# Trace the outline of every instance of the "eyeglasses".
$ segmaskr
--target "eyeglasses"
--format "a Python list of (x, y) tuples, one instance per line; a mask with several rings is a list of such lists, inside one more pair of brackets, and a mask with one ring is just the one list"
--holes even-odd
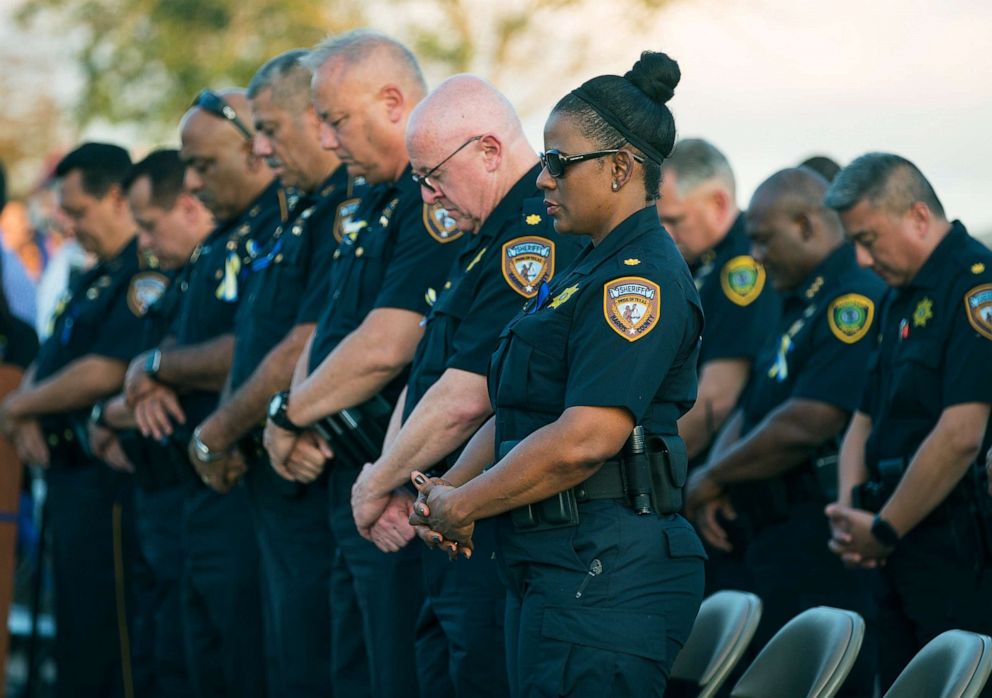
[[(551, 149), (539, 155), (543, 167), (547, 169), (549, 175), (554, 178), (559, 178), (563, 176), (567, 166), (583, 161), (595, 159), (623, 151), (617, 148), (569, 156), (562, 155), (558, 149)], [(630, 153), (634, 160), (640, 163), (645, 161), (643, 157)]]
[(199, 93), (191, 106), (198, 107), (211, 114), (228, 121), (249, 141), (253, 140), (253, 135), (238, 116), (236, 112), (224, 98), (209, 89), (205, 89)]
[(445, 164), (466, 147), (472, 143), (483, 138), (483, 135), (477, 135), (469, 139), (434, 167), (429, 169), (425, 175), (412, 174), (412, 179), (420, 186), (425, 188), (435, 194), (439, 193), (435, 185), (428, 180), (433, 175)]

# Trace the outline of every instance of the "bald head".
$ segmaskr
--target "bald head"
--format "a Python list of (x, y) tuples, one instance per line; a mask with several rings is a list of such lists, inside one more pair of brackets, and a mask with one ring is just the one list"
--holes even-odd
[(477, 76), (464, 74), (452, 77), (445, 81), (417, 106), (410, 118), (406, 135), (406, 142), (414, 172), (428, 177), (421, 191), (426, 203), (440, 203), (463, 231), (476, 231), (513, 186), (537, 164), (536, 152), (528, 143), (519, 118), (509, 101), (491, 84)]
[(807, 168), (800, 167), (779, 171), (763, 182), (755, 192), (746, 213), (747, 230), (752, 241), (754, 257), (764, 264), (776, 288), (783, 290), (793, 289), (839, 246), (843, 243), (844, 232), (837, 214), (822, 203), (830, 184), (819, 174)]

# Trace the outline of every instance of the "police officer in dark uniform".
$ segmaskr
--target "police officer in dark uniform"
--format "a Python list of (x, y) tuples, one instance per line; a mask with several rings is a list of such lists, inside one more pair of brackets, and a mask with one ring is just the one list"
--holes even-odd
[[(425, 202), (442, 205), (465, 235), (458, 258), (433, 303), (402, 400), (396, 405), (403, 425), (375, 465), (365, 469), (353, 488), (352, 508), (359, 531), (370, 531), (395, 488), (408, 482), (412, 470), (443, 472), (454, 463), (464, 444), (492, 412), (484, 378), (502, 326), (577, 254), (580, 239), (556, 235), (536, 186), (538, 159), (523, 133), (519, 119), (506, 98), (485, 81), (469, 75), (447, 80), (413, 111), (406, 135), (412, 162)], [(495, 527), (488, 520), (475, 529), (476, 556), (468, 563), (449, 565), (442, 556), (427, 552), (422, 561), (427, 599), (417, 634), (417, 657), (421, 684), (434, 696), (506, 696), (508, 692), (502, 631), (505, 593), (493, 558)], [(460, 154), (448, 158), (463, 143)], [(495, 172), (486, 165), (495, 161)]]
[[(47, 513), (53, 533), (53, 559), (58, 629), (55, 648), (59, 696), (125, 695), (133, 691), (132, 676), (143, 668), (132, 664), (131, 647), (133, 600), (130, 575), (138, 554), (133, 526), (130, 478), (104, 467), (87, 448), (86, 419), (93, 402), (120, 389), (128, 362), (139, 351), (141, 318), (163, 288), (153, 282), (158, 275), (138, 252), (134, 224), (119, 184), (131, 165), (127, 152), (115, 145), (87, 143), (67, 154), (56, 168), (61, 206), (73, 222), (79, 242), (100, 261), (73, 285), (54, 322), (54, 328), (18, 392), (7, 399), (0, 410), (0, 423), (16, 443), (29, 446), (21, 450), (31, 463), (47, 467)], [(38, 423), (45, 440), (39, 441)]]
[[(274, 465), (305, 481), (322, 470), (327, 451), (313, 450), (313, 434), (302, 430), (316, 421), (349, 430), (348, 435), (331, 434), (334, 457), (328, 464), (331, 529), (340, 552), (332, 574), (336, 581), (331, 596), (335, 651), (342, 635), (356, 636), (356, 628), (341, 626), (356, 598), (360, 607), (373, 696), (405, 695), (417, 682), (413, 653), (414, 627), (423, 599), (420, 581), (420, 549), (407, 545), (414, 535), (407, 521), (413, 497), (405, 491), (393, 495), (373, 540), (400, 552), (388, 555), (357, 533), (350, 507), (351, 488), (363, 464), (378, 457), (385, 429), (422, 331), (421, 322), (428, 311), (427, 292), (440, 287), (458, 249), (453, 243), (462, 234), (421, 200), (419, 186), (413, 181), (404, 139), (408, 114), (427, 91), (414, 56), (397, 41), (375, 32), (359, 31), (332, 38), (314, 48), (304, 62), (313, 72), (313, 102), (322, 123), (322, 143), (348, 164), (349, 173), (378, 185), (366, 194), (344, 233), (331, 265), (329, 302), (289, 393), (276, 394), (270, 408), (265, 442)], [(309, 446), (314, 457), (302, 471), (293, 454)]]
[[(181, 515), (184, 495), (180, 469), (188, 468), (184, 451), (173, 443), (165, 448), (161, 442), (142, 436), (124, 394), (96, 404), (90, 414), (89, 438), (92, 451), (111, 466), (133, 474), (137, 534), (143, 560), (147, 563), (147, 587), (139, 600), (140, 620), (150, 659), (150, 671), (136, 687), (136, 694), (170, 697), (192, 695), (186, 663), (180, 592), (184, 558)], [(193, 195), (183, 190), (185, 168), (176, 149), (157, 150), (132, 167), (122, 183), (139, 230), (138, 247), (157, 259), (169, 285), (145, 315), (142, 343), (142, 352), (158, 346), (164, 337), (171, 334), (187, 283), (185, 266), (194, 250), (213, 228), (213, 217)]]
[(780, 316), (780, 299), (766, 279), (766, 269), (751, 256), (744, 218), (736, 203), (736, 184), (733, 172), (724, 154), (706, 140), (684, 139), (678, 142), (670, 157), (664, 162), (661, 196), (657, 204), (661, 221), (678, 245), (690, 267), (706, 315), (706, 330), (702, 339), (699, 362), (699, 393), (692, 409), (679, 422), (679, 432), (687, 444), (691, 467), (702, 464), (713, 440), (735, 407), (751, 374), (751, 370), (770, 328), (775, 326)]
[(828, 509), (834, 534), (830, 547), (850, 565), (881, 567), (878, 594), (882, 685), (884, 691), (918, 650), (940, 633), (953, 627), (992, 635), (992, 567), (990, 563), (990, 500), (978, 460), (992, 438), (988, 428), (992, 390), (988, 367), (992, 357), (992, 256), (958, 221), (950, 222), (930, 183), (912, 163), (894, 154), (872, 153), (856, 159), (837, 176), (827, 194), (826, 205), (838, 211), (862, 264), (871, 267), (890, 286), (880, 306), (880, 339), (862, 402), (847, 432), (842, 450), (839, 501)]
[(661, 695), (669, 669), (689, 632), (702, 597), (704, 552), (690, 525), (677, 514), (687, 465), (685, 446), (677, 434), (677, 420), (693, 404), (702, 313), (689, 270), (673, 242), (660, 225), (654, 203), (660, 184), (660, 165), (674, 143), (674, 121), (666, 106), (680, 77), (677, 64), (662, 53), (645, 53), (626, 77), (600, 76), (587, 82), (558, 102), (545, 127), (544, 169), (537, 181), (559, 234), (589, 234), (593, 242), (506, 326), (490, 368), (490, 395), (496, 413), (470, 442), (445, 481), (413, 475), (421, 492), (414, 521), (435, 530), (421, 535), (445, 539), (470, 556), (476, 520), (497, 515), (497, 558), (508, 589), (505, 630), (511, 691), (514, 695)]
[(310, 71), (298, 62), (308, 52), (295, 49), (274, 58), (258, 69), (247, 90), (256, 128), (254, 153), (267, 161), (285, 186), (302, 192), (290, 215), (255, 258), (234, 327), (237, 337), (232, 364), (229, 397), (197, 428), (198, 438), (212, 452), (224, 452), (241, 442), (248, 470), (246, 476), (260, 549), (271, 696), (318, 696), (331, 694), (329, 597), (330, 565), (334, 550), (327, 519), (326, 478), (307, 484), (280, 478), (272, 468), (262, 445), (262, 427), (270, 395), (288, 387), (297, 361), (327, 303), (329, 270), (336, 242), (332, 233), (337, 209), (345, 202), (350, 190), (348, 173), (333, 153), (319, 148), (318, 123), (310, 101)]
[[(859, 268), (836, 215), (821, 205), (828, 183), (809, 169), (789, 169), (775, 174), (757, 189), (746, 215), (755, 258), (765, 266), (776, 288), (784, 294), (782, 320), (766, 344), (739, 411), (731, 418), (707, 464), (690, 477), (687, 508), (710, 545), (727, 551), (740, 547), (765, 607), (756, 640), (759, 647), (796, 614), (811, 607), (826, 604), (861, 612), (870, 626), (874, 616), (865, 582), (848, 574), (822, 543), (828, 532), (821, 508), (833, 498), (823, 487), (832, 485), (838, 438), (859, 402), (877, 326), (875, 315), (883, 284), (871, 273)], [(873, 695), (875, 669), (873, 636), (870, 632), (855, 670), (844, 689), (846, 695)], [(740, 539), (730, 541), (715, 513), (724, 510), (727, 519), (737, 519)]]
[[(194, 690), (199, 696), (263, 696), (266, 690), (257, 548), (245, 487), (234, 485), (245, 469), (238, 455), (216, 454), (189, 432), (215, 409), (227, 377), (233, 349), (233, 328), (245, 274), (288, 211), (287, 201), (267, 166), (252, 153), (251, 132), (247, 124), (247, 103), (241, 91), (221, 93), (203, 92), (181, 121), (182, 159), (186, 165), (185, 184), (213, 213), (219, 223), (193, 254), (183, 279), (185, 296), (171, 337), (131, 363), (127, 388), (141, 430), (157, 439), (168, 439), (171, 448), (185, 449), (189, 442), (202, 467), (196, 473), (188, 464), (183, 470), (185, 495), (182, 526), (187, 560), (182, 584), (187, 657)], [(180, 413), (175, 413), (164, 395), (179, 396)], [(219, 494), (213, 489), (231, 489), (227, 494)]]

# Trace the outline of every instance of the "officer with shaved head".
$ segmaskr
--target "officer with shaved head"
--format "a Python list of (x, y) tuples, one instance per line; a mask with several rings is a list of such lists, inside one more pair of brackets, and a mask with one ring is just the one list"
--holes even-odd
[[(392, 490), (404, 484), (415, 470), (439, 474), (449, 469), (474, 431), (493, 413), (485, 379), (502, 327), (580, 250), (578, 240), (556, 234), (535, 181), (541, 169), (535, 152), (527, 141), (519, 119), (509, 101), (489, 83), (473, 75), (460, 75), (443, 82), (411, 115), (406, 141), (424, 202), (442, 205), (465, 235), (457, 259), (442, 287), (434, 289), (434, 300), (403, 396), (398, 402), (394, 419), (402, 425), (380, 458), (357, 479), (352, 496), (352, 509), (358, 529), (368, 536)], [(495, 540), (494, 519), (480, 522), (475, 532), (476, 552), (472, 559), (452, 566), (442, 556), (423, 549), (424, 581), (428, 599), (416, 642), (421, 684), (440, 696), (502, 696), (508, 693), (502, 631), (502, 610), (506, 592), (499, 580), (493, 553)]]
[[(758, 188), (749, 204), (746, 220), (754, 258), (764, 266), (774, 287), (783, 295), (783, 315), (757, 359), (754, 374), (740, 406), (717, 441), (706, 465), (690, 475), (686, 508), (711, 546), (727, 551), (737, 544), (765, 605), (757, 640), (762, 645), (792, 617), (812, 606), (825, 604), (857, 611), (869, 622), (869, 634), (853, 674), (844, 687), (844, 695), (873, 696), (875, 651), (871, 629), (874, 613), (862, 579), (848, 573), (824, 545), (830, 534), (822, 510), (834, 495), (823, 486), (833, 482), (838, 439), (860, 401), (877, 332), (877, 305), (884, 285), (873, 273), (858, 267), (853, 247), (845, 241), (839, 217), (822, 203), (828, 182), (811, 170), (801, 168), (778, 171)], [(731, 544), (716, 515), (721, 510), (749, 535)]]

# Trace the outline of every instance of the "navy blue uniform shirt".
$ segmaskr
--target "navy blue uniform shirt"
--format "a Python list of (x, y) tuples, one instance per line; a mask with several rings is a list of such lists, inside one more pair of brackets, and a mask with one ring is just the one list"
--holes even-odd
[(885, 284), (874, 273), (858, 267), (853, 247), (846, 243), (835, 250), (794, 290), (784, 295), (782, 316), (761, 353), (742, 402), (743, 417), (742, 434), (746, 434), (763, 420), (770, 412), (789, 399), (808, 399), (828, 403), (852, 414), (860, 403), (867, 377), (867, 366), (874, 347), (878, 326), (876, 315)]
[[(332, 257), (327, 307), (317, 326), (311, 348), (309, 367), (312, 373), (341, 340), (358, 328), (371, 311), (380, 308), (397, 308), (425, 315), (430, 311), (428, 290), (440, 288), (460, 245), (451, 244), (462, 235), (443, 209), (423, 203), (419, 185), (412, 180), (409, 165), (397, 182), (379, 185), (368, 190), (349, 221), (344, 225), (343, 238)], [(406, 377), (405, 371), (390, 386), (391, 399), (395, 399)]]
[(33, 328), (22, 320), (8, 313), (7, 316), (0, 314), (0, 363), (14, 365), (26, 370), (38, 353), (39, 344), (37, 336)]
[[(908, 462), (937, 423), (943, 410), (954, 405), (971, 402), (992, 403), (992, 252), (969, 235), (961, 222), (954, 221), (951, 229), (908, 285), (887, 291), (882, 304), (879, 345), (861, 408), (872, 420), (872, 430), (866, 446), (866, 463), (872, 471), (880, 460), (901, 458)], [(981, 454), (986, 453), (991, 435), (987, 429)]]
[(501, 330), (521, 309), (526, 301), (535, 297), (542, 282), (550, 282), (557, 271), (568, 266), (580, 250), (586, 238), (558, 235), (554, 230), (552, 218), (546, 215), (543, 197), (537, 189), (536, 179), (541, 167), (536, 166), (519, 180), (495, 208), (476, 234), (466, 236), (460, 253), (425, 322), (425, 331), (412, 365), (404, 409), (404, 420), (408, 417), (422, 397), (447, 369), (457, 369), (485, 376)]
[[(254, 256), (286, 215), (285, 198), (278, 184), (274, 182), (262, 192), (242, 214), (217, 226), (193, 253), (188, 264), (188, 277), (179, 283), (185, 282), (184, 297), (175, 325), (175, 338), (177, 347), (200, 344), (232, 332), (245, 274)], [(219, 392), (194, 389), (180, 396), (188, 424), (198, 425), (216, 408)]]
[(329, 269), (337, 243), (333, 231), (339, 208), (345, 205), (354, 188), (342, 164), (327, 178), (313, 194), (303, 196), (295, 203), (287, 221), (277, 226), (271, 236), (249, 264), (246, 293), (235, 318), (236, 343), (231, 370), (231, 388), (235, 389), (245, 382), (270, 351), (297, 325), (317, 322), (328, 302)]
[(696, 368), (703, 321), (699, 299), (686, 263), (659, 221), (653, 205), (630, 216), (596, 246), (588, 245), (569, 268), (560, 272), (546, 293), (540, 293), (503, 331), (489, 373), (490, 398), (496, 413), (496, 443), (521, 440), (538, 429), (557, 420), (567, 408), (575, 406), (624, 407), (649, 434), (677, 435), (677, 419), (691, 407), (696, 395)]
[(710, 361), (720, 359), (745, 359), (753, 362), (776, 327), (781, 313), (780, 297), (766, 281), (766, 271), (750, 254), (750, 241), (747, 235), (742, 212), (736, 219), (728, 234), (713, 248), (703, 253), (691, 269), (706, 318), (706, 330), (703, 335), (699, 358), (700, 366)]

